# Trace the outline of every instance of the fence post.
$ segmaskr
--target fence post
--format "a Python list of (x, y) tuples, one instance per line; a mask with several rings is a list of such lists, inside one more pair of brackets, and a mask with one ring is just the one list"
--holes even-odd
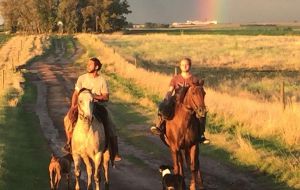
[(11, 58), (11, 67), (13, 68), (11, 68), (13, 72), (15, 71), (14, 62), (13, 63), (13, 58)]
[(137, 59), (136, 58), (134, 59), (135, 67), (137, 67)]
[(175, 77), (176, 76), (178, 72), (177, 71), (177, 67), (175, 67), (174, 72)]
[(281, 88), (281, 98), (282, 108), (284, 112), (286, 106), (285, 95), (285, 86), (284, 81), (282, 81)]
[(2, 89), (4, 89), (5, 79), (4, 74), (5, 76), (5, 72), (3, 68), (2, 73)]

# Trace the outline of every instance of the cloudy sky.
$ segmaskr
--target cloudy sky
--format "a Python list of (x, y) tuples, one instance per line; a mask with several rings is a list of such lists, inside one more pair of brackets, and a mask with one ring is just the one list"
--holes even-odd
[(177, 21), (196, 20), (201, 18), (200, 4), (204, 6), (209, 2), (213, 2), (206, 10), (214, 15), (212, 19), (227, 23), (229, 22), (238, 23), (261, 22), (292, 22), (296, 20), (300, 21), (300, 0), (128, 0), (132, 13), (127, 16), (128, 21), (135, 23), (153, 22), (168, 23)]

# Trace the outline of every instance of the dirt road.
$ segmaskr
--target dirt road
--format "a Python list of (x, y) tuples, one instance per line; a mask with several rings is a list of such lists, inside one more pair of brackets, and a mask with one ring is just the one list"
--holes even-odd
[[(27, 78), (37, 86), (38, 92), (37, 104), (35, 108), (36, 112), (39, 117), (41, 126), (49, 145), (55, 154), (62, 155), (61, 148), (65, 141), (63, 126), (63, 118), (69, 107), (71, 94), (76, 80), (79, 75), (85, 70), (70, 64), (85, 52), (77, 45), (72, 55), (66, 56), (65, 51), (66, 46), (61, 39), (54, 40), (55, 46), (55, 50), (46, 57), (30, 65), (28, 68), (32, 74)], [(112, 190), (152, 190), (161, 189), (160, 177), (158, 171), (158, 166), (163, 163), (171, 163), (168, 150), (162, 144), (158, 138), (154, 137), (149, 134), (144, 137), (160, 147), (161, 151), (165, 151), (165, 155), (159, 158), (152, 155), (148, 152), (133, 145), (120, 138), (120, 144), (119, 148), (123, 158), (122, 162), (117, 163), (116, 168), (111, 168), (110, 172), (111, 176), (110, 182)], [(261, 183), (257, 181), (257, 175), (250, 173), (243, 173), (229, 166), (223, 165), (213, 159), (205, 157), (201, 157), (201, 169), (203, 172), (205, 189), (237, 189), (241, 190), (260, 189), (268, 189), (266, 183)], [(137, 164), (131, 159), (133, 154), (135, 158), (143, 161), (143, 164)], [(147, 134), (148, 126), (140, 126), (139, 129)], [(126, 125), (125, 127), (134, 132), (132, 125)], [(119, 113), (113, 112), (114, 116)], [(83, 180), (86, 175), (82, 175)]]

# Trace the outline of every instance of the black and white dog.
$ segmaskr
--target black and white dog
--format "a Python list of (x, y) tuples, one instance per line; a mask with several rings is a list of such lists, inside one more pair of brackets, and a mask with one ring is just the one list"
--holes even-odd
[(174, 169), (170, 166), (165, 165), (161, 165), (159, 169), (159, 172), (160, 170), (162, 176), (162, 180), (163, 190), (183, 190), (185, 189), (184, 180), (182, 176), (178, 175), (172, 174), (171, 170), (173, 170)]

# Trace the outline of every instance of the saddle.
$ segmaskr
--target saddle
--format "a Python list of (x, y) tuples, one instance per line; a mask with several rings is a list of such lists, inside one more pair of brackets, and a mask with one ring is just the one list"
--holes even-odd
[(175, 90), (175, 95), (170, 97), (171, 98), (164, 99), (159, 105), (159, 109), (158, 113), (162, 116), (162, 118), (166, 120), (170, 120), (173, 119), (175, 112), (175, 108), (177, 103), (182, 103), (185, 96), (187, 92), (188, 88), (189, 87), (182, 87), (180, 88)]

